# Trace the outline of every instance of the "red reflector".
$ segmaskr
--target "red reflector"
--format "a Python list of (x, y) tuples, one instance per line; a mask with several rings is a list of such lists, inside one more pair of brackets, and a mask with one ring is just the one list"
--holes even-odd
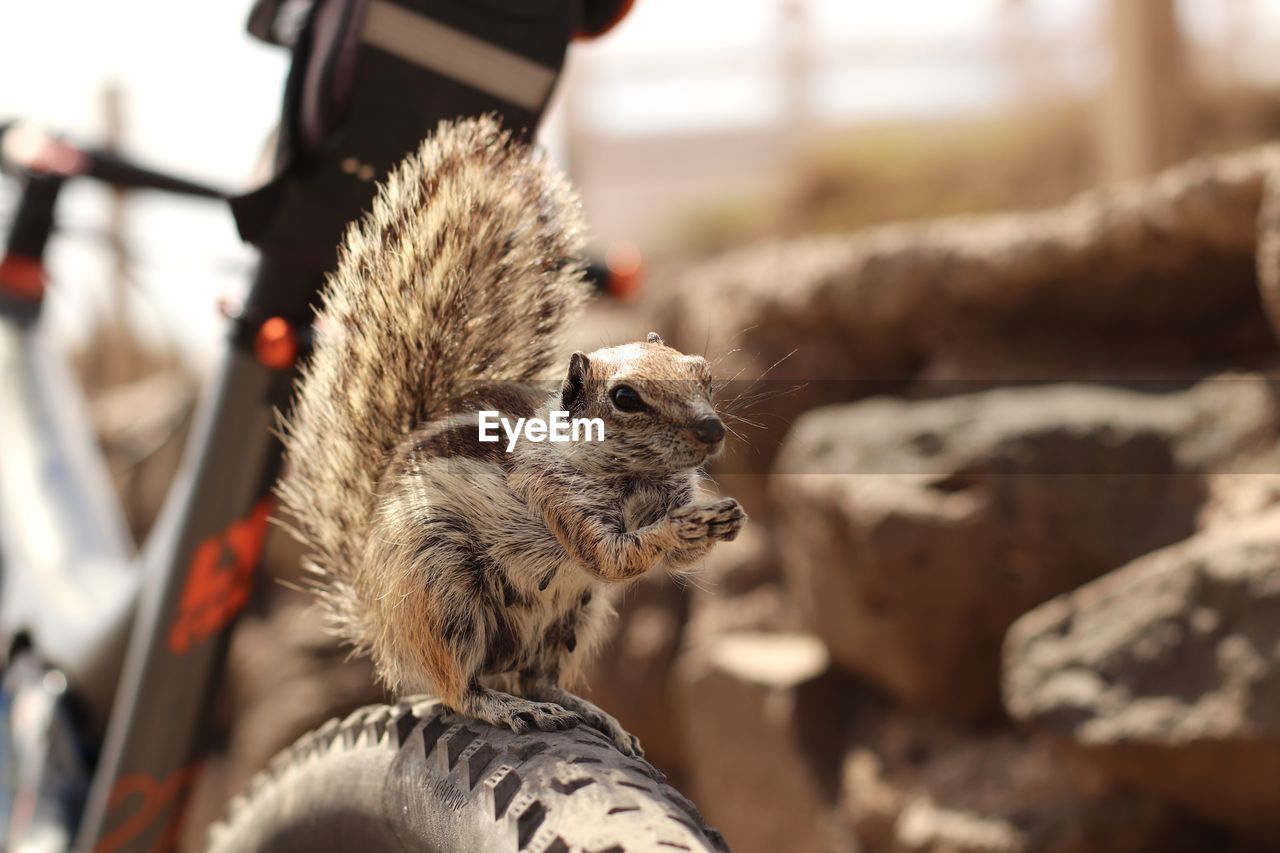
[(298, 355), (298, 342), (296, 334), (291, 325), (281, 317), (272, 317), (263, 322), (259, 328), (254, 343), (255, 354), (262, 365), (275, 369), (287, 369), (293, 365)]
[(0, 259), (0, 292), (23, 299), (38, 300), (43, 296), (45, 281), (44, 267), (39, 259), (11, 253)]
[(67, 177), (84, 173), (90, 164), (89, 158), (83, 152), (64, 142), (51, 139), (36, 153), (29, 166), (34, 171)]
[(627, 242), (618, 242), (611, 245), (606, 253), (605, 262), (609, 272), (607, 287), (610, 293), (617, 299), (626, 300), (633, 298), (639, 293), (643, 283), (644, 273), (642, 256), (639, 250), (634, 244)]

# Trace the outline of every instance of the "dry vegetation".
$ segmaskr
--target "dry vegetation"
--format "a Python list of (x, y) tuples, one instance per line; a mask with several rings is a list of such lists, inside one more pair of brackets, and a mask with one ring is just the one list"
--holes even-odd
[[(814, 145), (795, 162), (785, 188), (778, 197), (737, 197), (709, 203), (692, 212), (680, 233), (686, 238), (683, 248), (697, 256), (774, 237), (844, 232), (873, 225), (973, 213), (1039, 209), (1060, 203), (1100, 182), (1101, 172), (1096, 155), (1096, 106), (1086, 102), (1063, 102), (1028, 108), (1020, 112), (956, 122), (891, 126), (869, 126)], [(1219, 153), (1280, 137), (1280, 95), (1269, 89), (1202, 90), (1195, 105), (1190, 153)]]

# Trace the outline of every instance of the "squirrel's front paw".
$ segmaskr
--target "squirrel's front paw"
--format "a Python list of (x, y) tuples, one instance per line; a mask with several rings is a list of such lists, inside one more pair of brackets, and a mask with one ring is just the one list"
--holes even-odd
[(709, 504), (687, 504), (671, 510), (668, 516), (677, 537), (684, 543), (691, 544), (706, 541), (732, 541), (748, 518), (736, 499), (728, 498)]

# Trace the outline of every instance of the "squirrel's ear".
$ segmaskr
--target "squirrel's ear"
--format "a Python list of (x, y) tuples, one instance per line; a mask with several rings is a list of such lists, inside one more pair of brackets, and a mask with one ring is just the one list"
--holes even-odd
[(649, 332), (646, 338), (646, 342), (652, 344), (664, 345), (664, 341), (657, 332)]
[(586, 354), (580, 351), (573, 353), (570, 359), (568, 373), (562, 387), (561, 406), (562, 410), (571, 410), (582, 396), (585, 385), (587, 371), (590, 363)]

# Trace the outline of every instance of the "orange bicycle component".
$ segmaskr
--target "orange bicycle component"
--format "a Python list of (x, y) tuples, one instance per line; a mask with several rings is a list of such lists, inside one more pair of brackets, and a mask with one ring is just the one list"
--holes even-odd
[(281, 370), (290, 368), (297, 359), (299, 347), (297, 334), (290, 323), (281, 317), (271, 317), (264, 321), (259, 328), (254, 341), (254, 350), (259, 362), (268, 367)]
[[(202, 762), (197, 762), (177, 770), (162, 780), (142, 774), (129, 775), (118, 780), (109, 795), (112, 807), (119, 807), (132, 798), (136, 801), (137, 809), (130, 818), (100, 840), (94, 848), (94, 853), (115, 853), (142, 834), (165, 809), (181, 802), (202, 770)], [(177, 847), (179, 823), (175, 818), (170, 818), (163, 835), (162, 849), (172, 849)]]
[(229, 624), (247, 602), (266, 532), (267, 519), (272, 509), (272, 499), (262, 498), (247, 517), (232, 523), (226, 530), (205, 540), (195, 549), (179, 604), (179, 614), (168, 635), (168, 647), (175, 654), (184, 654), (198, 641), (207, 637)]
[(639, 249), (630, 242), (621, 241), (611, 245), (606, 253), (605, 262), (609, 273), (606, 286), (611, 295), (624, 302), (637, 296), (643, 284), (644, 274), (643, 260)]
[(38, 259), (15, 253), (8, 253), (0, 261), (0, 292), (22, 299), (36, 301), (43, 296), (45, 285), (45, 273), (43, 263)]

